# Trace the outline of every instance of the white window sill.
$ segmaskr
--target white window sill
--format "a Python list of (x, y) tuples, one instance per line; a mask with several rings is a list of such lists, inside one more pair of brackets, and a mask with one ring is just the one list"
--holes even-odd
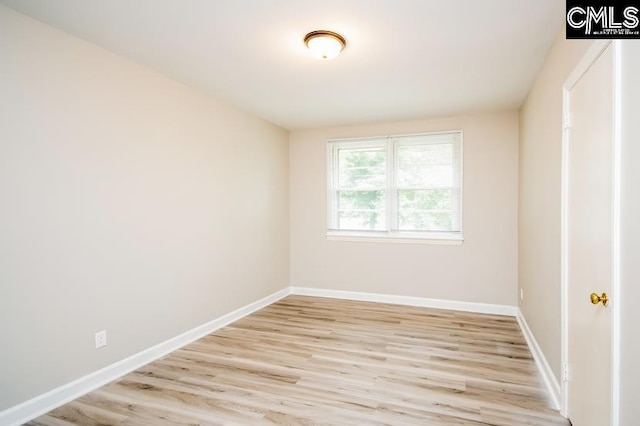
[(450, 245), (462, 245), (464, 239), (461, 234), (433, 233), (400, 233), (378, 232), (337, 231), (327, 231), (326, 236), (327, 240), (332, 241), (359, 242), (417, 244)]

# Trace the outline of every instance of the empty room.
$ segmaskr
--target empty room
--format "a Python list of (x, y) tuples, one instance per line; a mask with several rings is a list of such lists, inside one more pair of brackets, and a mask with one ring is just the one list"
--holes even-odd
[(634, 426), (640, 423), (637, 386), (640, 380), (639, 310), (631, 304), (640, 298), (639, 158), (640, 142), (640, 8), (636, 5), (580, 3), (570, 0), (332, 0), (314, 3), (308, 0), (0, 0), (0, 425), (353, 425)]

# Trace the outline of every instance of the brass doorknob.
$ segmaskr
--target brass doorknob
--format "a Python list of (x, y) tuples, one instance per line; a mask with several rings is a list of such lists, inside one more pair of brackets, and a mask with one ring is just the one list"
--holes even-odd
[(609, 298), (605, 291), (604, 291), (600, 297), (597, 293), (591, 293), (590, 298), (592, 304), (596, 305), (601, 302), (605, 306), (608, 304)]

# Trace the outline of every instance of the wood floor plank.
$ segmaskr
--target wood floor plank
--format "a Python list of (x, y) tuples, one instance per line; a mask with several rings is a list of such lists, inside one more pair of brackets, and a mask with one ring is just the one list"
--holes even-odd
[(298, 296), (290, 296), (224, 328), (30, 422), (29, 426), (107, 425), (129, 426), (152, 425), (365, 425), (499, 426), (530, 425), (568, 426), (569, 422), (554, 410), (525, 341), (513, 317), (467, 313), (414, 307)]

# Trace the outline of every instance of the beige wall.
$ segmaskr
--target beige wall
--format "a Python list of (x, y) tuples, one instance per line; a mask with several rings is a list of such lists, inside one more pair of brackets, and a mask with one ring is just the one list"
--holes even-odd
[(566, 41), (563, 31), (558, 37), (541, 70), (520, 112), (519, 181), (519, 284), (524, 293), (524, 300), (519, 306), (555, 374), (559, 378), (561, 359), (560, 243), (561, 160), (562, 142), (562, 86), (570, 73), (591, 44), (588, 40)]
[(638, 331), (640, 320), (640, 309), (636, 306), (640, 296), (640, 265), (638, 258), (640, 251), (640, 198), (640, 169), (637, 164), (640, 157), (640, 127), (637, 122), (640, 115), (640, 83), (637, 78), (640, 74), (640, 41), (635, 40), (621, 42), (622, 71), (622, 97), (621, 196), (621, 296), (617, 300), (621, 302), (621, 375), (620, 426), (637, 425), (640, 418), (640, 404), (638, 404), (638, 383), (640, 383), (640, 342)]
[[(236, 110), (147, 69), (0, 6), (0, 411), (149, 347), (288, 286), (288, 132)], [(94, 349), (94, 332), (108, 330), (108, 347)]]
[[(518, 132), (517, 113), (499, 114), (321, 129), (292, 132), (290, 136), (291, 264), (291, 285), (326, 289), (377, 293), (495, 304), (516, 305), (517, 255), (517, 142)], [(326, 240), (326, 139), (452, 130), (464, 130), (464, 203), (463, 222), (465, 242), (459, 246), (330, 241)]]

